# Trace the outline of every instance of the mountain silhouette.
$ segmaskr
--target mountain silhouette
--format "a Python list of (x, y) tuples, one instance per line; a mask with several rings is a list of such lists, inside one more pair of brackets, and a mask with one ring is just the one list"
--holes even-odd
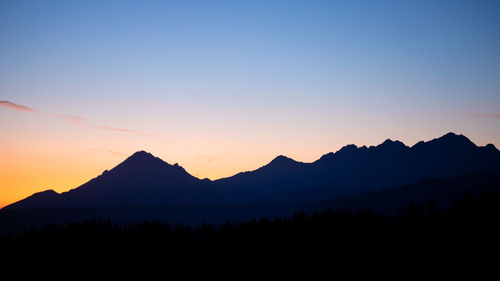
[(106, 171), (100, 176), (73, 190), (62, 194), (65, 206), (111, 205), (170, 202), (181, 200), (190, 194), (186, 193), (191, 190), (197, 196), (203, 196), (202, 186), (204, 185), (200, 180), (192, 176), (177, 164), (171, 165), (145, 151), (140, 151), (135, 153), (110, 171)]
[(256, 203), (274, 203), (279, 204), (290, 203), (317, 202), (330, 198), (355, 195), (365, 192), (398, 187), (415, 183), (430, 178), (445, 179), (475, 172), (500, 172), (500, 152), (491, 144), (480, 148), (464, 136), (450, 133), (441, 137), (409, 147), (399, 141), (386, 140), (379, 145), (371, 147), (351, 145), (345, 146), (335, 153), (328, 153), (312, 163), (303, 163), (281, 155), (275, 158), (268, 164), (253, 171), (239, 173), (234, 176), (213, 181), (194, 177), (178, 164), (171, 165), (145, 151), (136, 152), (120, 164), (77, 188), (60, 194), (53, 191), (40, 192), (6, 207), (2, 210), (42, 208), (55, 208), (94, 207), (158, 204), (203, 203), (233, 204)]
[(270, 202), (315, 201), (325, 198), (349, 195), (386, 188), (393, 188), (413, 183), (430, 178), (445, 179), (459, 175), (482, 171), (496, 172), (500, 171), (500, 152), (491, 144), (484, 147), (478, 147), (463, 135), (449, 133), (439, 138), (426, 142), (420, 142), (410, 148), (399, 141), (386, 140), (380, 145), (371, 147), (350, 145), (345, 146), (335, 153), (329, 153), (312, 163), (304, 163), (280, 160), (276, 159), (267, 165), (254, 171), (241, 173), (231, 177), (214, 181), (220, 186), (239, 191), (233, 196), (244, 195), (240, 200), (260, 200)]
[(198, 198), (206, 199), (209, 194), (206, 195), (205, 182), (189, 174), (178, 164), (171, 165), (145, 151), (140, 151), (135, 153), (111, 170), (107, 170), (97, 177), (73, 190), (59, 194), (53, 191), (48, 191), (37, 193), (6, 208), (16, 208), (73, 207), (98, 206), (107, 206), (164, 203), (183, 201), (194, 201)]

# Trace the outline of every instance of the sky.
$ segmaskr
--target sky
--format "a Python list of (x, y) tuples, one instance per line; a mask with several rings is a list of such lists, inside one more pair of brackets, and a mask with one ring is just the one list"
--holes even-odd
[(121, 162), (136, 151), (145, 150), (171, 164), (178, 163), (194, 176), (213, 179), (231, 176), (237, 172), (257, 169), (279, 155), (285, 155), (298, 161), (311, 162), (348, 144), (376, 145), (388, 138), (401, 141), (410, 146), (421, 140), (429, 140), (451, 132), (463, 134), (479, 145), (493, 144), (500, 146), (500, 1), (332, 1), (23, 1), (1, 0), (0, 5), (0, 208), (39, 191), (50, 189), (60, 192), (75, 188)]

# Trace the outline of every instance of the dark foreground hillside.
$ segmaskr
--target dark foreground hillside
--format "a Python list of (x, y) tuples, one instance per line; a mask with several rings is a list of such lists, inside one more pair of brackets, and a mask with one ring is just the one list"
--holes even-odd
[[(159, 221), (123, 224), (106, 221), (87, 221), (65, 225), (52, 225), (39, 230), (31, 230), (15, 236), (0, 237), (0, 247), (4, 256), (45, 257), (51, 255), (67, 258), (75, 257), (110, 258), (141, 259), (154, 256), (156, 261), (192, 262), (193, 260), (212, 261), (215, 257), (233, 260), (241, 257), (271, 260), (281, 258), (305, 260), (321, 258), (324, 262), (331, 259), (352, 260), (356, 262), (371, 260), (381, 262), (380, 258), (390, 256), (392, 260), (402, 260), (424, 256), (427, 261), (453, 258), (474, 260), (497, 256), (500, 239), (500, 192), (483, 192), (479, 196), (466, 191), (463, 197), (455, 200), (445, 210), (439, 210), (432, 201), (422, 204), (410, 204), (393, 216), (381, 216), (368, 209), (354, 211), (349, 209), (310, 214), (297, 213), (292, 217), (284, 217), (272, 219), (264, 218), (236, 224), (228, 223), (216, 228), (205, 224), (195, 228), (185, 225), (164, 223)], [(493, 262), (497, 258), (487, 259)]]

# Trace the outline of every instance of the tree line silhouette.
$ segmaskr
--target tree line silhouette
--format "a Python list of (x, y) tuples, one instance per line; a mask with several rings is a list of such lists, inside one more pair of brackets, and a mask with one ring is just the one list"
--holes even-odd
[(187, 259), (194, 256), (198, 258), (219, 255), (229, 256), (243, 253), (265, 251), (271, 255), (315, 254), (336, 255), (346, 258), (363, 253), (363, 258), (375, 257), (380, 254), (407, 255), (411, 253), (437, 252), (448, 255), (471, 253), (479, 254), (479, 251), (495, 251), (498, 247), (500, 208), (500, 192), (487, 192), (476, 196), (467, 191), (462, 198), (453, 200), (451, 205), (443, 209), (438, 208), (432, 200), (424, 204), (410, 204), (393, 216), (379, 215), (369, 209), (352, 210), (348, 209), (323, 211), (310, 214), (299, 212), (290, 217), (262, 218), (239, 223), (228, 222), (218, 226), (203, 224), (194, 227), (180, 223), (171, 224), (166, 222), (156, 221), (128, 222), (122, 223), (105, 220), (90, 220), (62, 225), (52, 225), (39, 229), (29, 229), (18, 235), (0, 237), (0, 246), (4, 254), (15, 252), (30, 253), (59, 253), (63, 254), (92, 253), (102, 255), (117, 255), (155, 253), (167, 253), (170, 258)]

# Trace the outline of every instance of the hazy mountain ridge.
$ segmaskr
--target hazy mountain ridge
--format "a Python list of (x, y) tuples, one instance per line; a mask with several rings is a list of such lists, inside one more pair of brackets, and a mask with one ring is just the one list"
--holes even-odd
[(183, 168), (176, 164), (172, 165), (144, 151), (137, 152), (115, 167), (75, 189), (59, 194), (49, 191), (38, 193), (4, 208), (9, 209), (63, 207), (113, 206), (121, 205), (185, 203), (285, 203), (305, 201), (317, 201), (340, 196), (351, 195), (386, 188), (397, 187), (413, 183), (429, 178), (443, 179), (474, 172), (500, 172), (500, 152), (492, 145), (478, 147), (463, 135), (449, 133), (441, 137), (409, 147), (399, 141), (387, 140), (376, 146), (362, 146), (348, 145), (333, 153), (328, 153), (312, 163), (303, 163), (281, 155), (275, 158), (268, 164), (253, 171), (239, 173), (234, 176), (213, 181), (199, 179), (191, 175)]
[(398, 211), (412, 203), (425, 205), (430, 199), (434, 202), (438, 208), (445, 208), (450, 206), (453, 200), (461, 200), (464, 196), (467, 193), (477, 196), (490, 192), (500, 192), (500, 173), (477, 172), (458, 176), (447, 179), (428, 179), (400, 187), (396, 188), (390, 188), (367, 192), (356, 195), (337, 198), (325, 201), (318, 205), (320, 210), (327, 208), (338, 209), (348, 208), (353, 209), (371, 209), (381, 214), (396, 215)]

